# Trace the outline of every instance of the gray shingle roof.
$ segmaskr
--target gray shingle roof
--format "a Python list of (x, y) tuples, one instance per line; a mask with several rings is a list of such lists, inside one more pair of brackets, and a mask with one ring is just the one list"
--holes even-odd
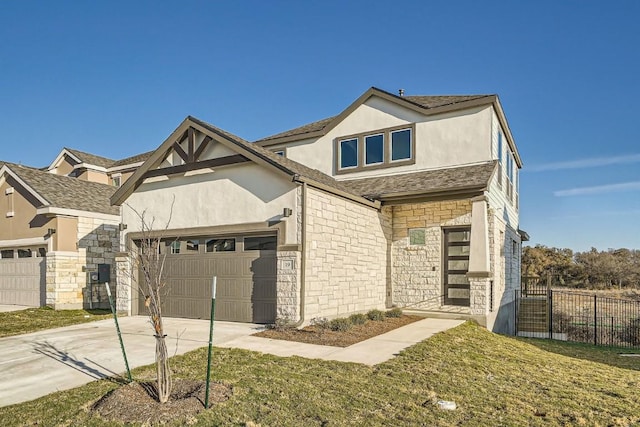
[(340, 181), (342, 184), (350, 188), (352, 192), (367, 198), (379, 199), (399, 194), (413, 193), (418, 194), (426, 194), (469, 189), (477, 189), (486, 188), (496, 166), (496, 160), (486, 163), (442, 169), (385, 176)]
[(88, 164), (105, 168), (110, 168), (115, 161), (111, 159), (105, 157), (99, 156), (89, 153), (84, 152), (77, 150), (64, 147), (66, 150), (75, 156), (83, 162)]
[[(430, 95), (400, 96), (375, 88), (373, 88), (378, 91), (383, 92), (400, 100), (407, 101), (426, 110), (460, 103), (487, 97), (494, 96), (485, 94), (473, 95)], [(298, 136), (302, 137), (306, 134), (322, 130), (329, 125), (335, 119), (340, 116), (333, 116), (328, 118), (311, 123), (257, 140), (256, 142), (262, 142), (285, 137)]]
[(408, 100), (426, 109), (430, 109), (450, 105), (482, 98), (491, 96), (493, 95), (444, 95), (426, 96), (419, 95), (415, 96), (405, 96), (400, 98)]
[(273, 135), (264, 138), (257, 141), (258, 142), (285, 137), (298, 135), (302, 135), (322, 130), (337, 116), (333, 116), (328, 118), (324, 119), (311, 123), (289, 130)]
[(70, 209), (115, 215), (119, 215), (119, 207), (110, 205), (110, 197), (116, 191), (115, 187), (65, 176), (61, 176), (33, 168), (15, 164), (0, 162), (0, 168), (4, 164), (14, 173), (42, 197), (48, 201), (51, 207)]
[(127, 165), (135, 163), (143, 162), (155, 151), (150, 151), (143, 153), (139, 154), (126, 158), (119, 160), (114, 162), (110, 167), (115, 167)]

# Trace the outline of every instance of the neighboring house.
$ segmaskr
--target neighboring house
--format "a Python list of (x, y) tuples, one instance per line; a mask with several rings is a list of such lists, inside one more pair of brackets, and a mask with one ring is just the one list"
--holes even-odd
[(109, 199), (116, 189), (144, 160), (145, 154), (117, 161), (70, 149), (64, 148), (48, 168), (39, 169), (8, 163), (0, 163), (0, 304), (17, 304), (31, 306), (49, 305), (55, 308), (105, 307), (105, 289), (90, 277), (100, 270), (101, 279), (113, 277), (115, 255), (119, 250), (120, 209), (110, 204)]
[[(519, 287), (521, 235), (518, 219), (518, 172), (522, 163), (497, 95), (457, 96), (397, 96), (372, 87), (339, 115), (251, 143), (192, 117), (187, 117), (112, 196), (111, 202), (122, 207), (122, 222), (126, 227), (121, 243), (132, 249), (142, 236), (139, 214), (143, 211), (156, 236), (163, 237), (162, 252), (167, 254), (167, 291), (165, 316), (208, 318), (212, 276), (219, 278), (216, 317), (222, 320), (268, 323), (282, 317), (306, 325), (312, 318), (345, 316), (352, 313), (395, 306), (471, 317), (493, 330), (507, 332), (513, 319), (513, 291)], [(144, 298), (140, 298), (137, 271), (127, 272), (130, 261), (124, 252), (118, 258), (118, 308), (134, 314), (143, 312)]]

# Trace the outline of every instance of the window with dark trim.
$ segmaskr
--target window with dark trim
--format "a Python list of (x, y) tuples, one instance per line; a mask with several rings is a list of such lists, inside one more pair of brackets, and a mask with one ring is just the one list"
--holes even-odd
[(29, 249), (18, 249), (18, 258), (31, 258), (33, 255), (31, 250)]
[(400, 166), (415, 163), (415, 124), (405, 125), (352, 135), (336, 139), (335, 144), (336, 174)]
[(228, 238), (224, 239), (213, 239), (207, 240), (205, 250), (207, 253), (216, 252), (232, 252), (236, 250), (236, 242), (235, 238)]
[(277, 250), (277, 240), (276, 236), (268, 236), (264, 237), (244, 237), (244, 251), (269, 250)]
[(14, 257), (14, 250), (12, 249), (8, 249), (10, 250), (1, 250), (0, 253), (0, 258), (5, 259), (13, 259)]

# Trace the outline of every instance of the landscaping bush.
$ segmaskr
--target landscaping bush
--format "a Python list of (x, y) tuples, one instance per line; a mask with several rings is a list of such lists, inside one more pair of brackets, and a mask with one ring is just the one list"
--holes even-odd
[(366, 323), (367, 319), (366, 315), (361, 313), (357, 313), (350, 316), (349, 319), (353, 325), (362, 325)]
[(326, 330), (330, 328), (329, 324), (329, 320), (325, 317), (315, 317), (310, 320), (310, 325), (315, 327), (321, 330), (321, 331)]
[(385, 318), (385, 314), (382, 310), (372, 309), (374, 310), (370, 310), (367, 314), (367, 318), (370, 320), (375, 321), (383, 321)]
[(403, 314), (403, 313), (402, 309), (396, 307), (389, 310), (385, 313), (386, 317), (393, 318), (400, 318)]
[(282, 317), (276, 319), (274, 324), (270, 325), (271, 328), (278, 331), (284, 331), (288, 330), (295, 329), (295, 322), (293, 322), (290, 318), (286, 317)]
[(338, 318), (334, 319), (329, 322), (329, 326), (332, 331), (339, 332), (343, 332), (347, 331), (352, 328), (353, 324), (351, 322), (349, 318)]

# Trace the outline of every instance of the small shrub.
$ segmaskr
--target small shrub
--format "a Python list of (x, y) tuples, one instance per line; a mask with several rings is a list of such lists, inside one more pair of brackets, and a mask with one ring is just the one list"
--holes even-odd
[(366, 316), (369, 320), (376, 321), (383, 321), (385, 318), (385, 314), (382, 310), (373, 309), (368, 312)]
[(386, 317), (393, 318), (398, 318), (402, 317), (403, 313), (402, 309), (396, 307), (389, 310), (385, 313)]
[(353, 324), (351, 322), (349, 318), (338, 318), (334, 319), (329, 322), (329, 326), (332, 331), (339, 332), (343, 332), (347, 331), (352, 328)]
[(329, 321), (326, 317), (315, 317), (310, 320), (310, 325), (315, 327), (321, 330), (322, 331), (326, 330), (330, 328)]
[(286, 317), (282, 317), (276, 319), (274, 324), (270, 325), (270, 329), (271, 328), (277, 331), (285, 331), (295, 329), (295, 322), (293, 322), (290, 318)]
[(349, 319), (353, 325), (362, 325), (366, 323), (367, 322), (367, 318), (365, 314), (359, 313), (357, 313), (350, 316), (349, 315)]

